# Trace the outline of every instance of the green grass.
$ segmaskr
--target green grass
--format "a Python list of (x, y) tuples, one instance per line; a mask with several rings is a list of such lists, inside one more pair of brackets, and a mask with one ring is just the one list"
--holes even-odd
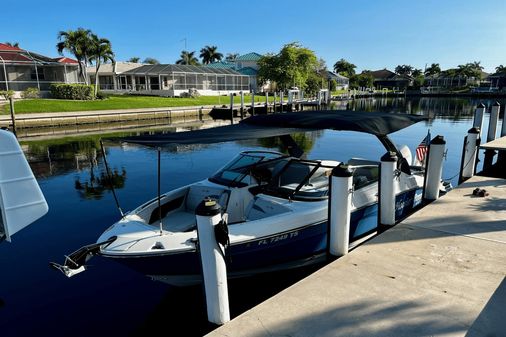
[[(141, 108), (179, 107), (183, 106), (226, 105), (230, 105), (230, 97), (226, 96), (202, 96), (198, 98), (174, 98), (143, 96), (112, 96), (104, 100), (82, 101), (47, 99), (28, 99), (15, 102), (15, 114), (28, 113), (55, 112), (88, 111), (97, 110), (132, 109)], [(8, 104), (0, 111), (1, 114), (10, 114), (10, 108)], [(265, 96), (255, 96), (255, 102), (265, 102)], [(249, 95), (244, 98), (245, 104), (251, 103), (251, 98)], [(240, 96), (234, 96), (235, 105), (240, 103)], [(268, 100), (272, 101), (273, 97), (271, 95)]]

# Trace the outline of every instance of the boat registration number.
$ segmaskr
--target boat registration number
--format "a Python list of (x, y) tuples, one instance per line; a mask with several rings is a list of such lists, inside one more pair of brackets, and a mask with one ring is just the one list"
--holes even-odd
[(267, 245), (282, 241), (296, 237), (300, 234), (299, 233), (298, 231), (293, 231), (295, 232), (287, 233), (283, 234), (272, 237), (265, 239), (260, 240), (258, 241), (258, 245)]

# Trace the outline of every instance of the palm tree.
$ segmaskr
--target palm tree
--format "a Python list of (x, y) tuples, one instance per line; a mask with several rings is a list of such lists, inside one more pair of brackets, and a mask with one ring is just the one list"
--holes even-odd
[(423, 73), (421, 69), (414, 69), (411, 74), (411, 76), (416, 78), (422, 75)]
[(10, 42), (5, 42), (6, 45), (13, 47), (19, 48), (19, 43), (17, 42), (12, 43)]
[(88, 81), (86, 74), (86, 67), (89, 63), (89, 59), (93, 43), (91, 41), (91, 32), (89, 29), (79, 28), (75, 31), (70, 30), (66, 31), (60, 31), (58, 34), (58, 40), (61, 40), (56, 45), (58, 53), (62, 56), (64, 50), (70, 52), (76, 59), (79, 63), (79, 68), (80, 74), (84, 80), (87, 85)]
[(109, 40), (104, 38), (98, 38), (98, 36), (92, 33), (91, 39), (93, 46), (92, 52), (90, 56), (90, 61), (95, 61), (95, 86), (94, 93), (96, 97), (98, 90), (98, 72), (101, 64), (110, 61), (113, 63), (115, 62), (114, 58), (114, 54), (112, 50), (111, 44)]
[(498, 73), (502, 73), (506, 72), (506, 66), (500, 65), (495, 68), (497, 74)]
[(433, 76), (441, 73), (441, 69), (439, 64), (437, 63), (432, 63), (425, 71), (425, 75), (428, 76)]
[(128, 62), (135, 63), (139, 63), (140, 59), (139, 57), (131, 57), (131, 58), (126, 61)]
[(213, 63), (214, 62), (219, 61), (223, 58), (223, 54), (218, 52), (217, 51), (217, 46), (206, 46), (200, 50), (200, 56), (202, 59), (202, 63), (205, 64)]
[(156, 59), (151, 57), (150, 57), (148, 57), (144, 59), (143, 63), (147, 64), (156, 65), (161, 63)]
[(187, 65), (199, 65), (198, 59), (195, 56), (195, 51), (190, 52), (186, 51), (182, 51), (180, 57), (180, 59), (176, 61), (176, 64)]
[(226, 60), (229, 61), (233, 61), (240, 55), (237, 53), (227, 53)]

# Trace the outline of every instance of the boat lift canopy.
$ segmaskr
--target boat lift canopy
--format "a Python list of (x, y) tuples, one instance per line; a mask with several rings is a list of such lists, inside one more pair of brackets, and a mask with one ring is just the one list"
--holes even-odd
[(327, 129), (345, 131), (353, 131), (367, 133), (377, 136), (385, 145), (384, 140), (388, 134), (400, 130), (427, 118), (422, 116), (377, 112), (333, 111), (312, 111), (276, 114), (272, 115), (258, 115), (247, 118), (237, 124), (193, 131), (164, 134), (134, 136), (122, 138), (122, 141), (156, 147), (160, 147), (178, 144), (182, 145), (197, 144), (209, 144), (241, 140), (254, 139), (287, 135), (297, 132), (303, 132)]

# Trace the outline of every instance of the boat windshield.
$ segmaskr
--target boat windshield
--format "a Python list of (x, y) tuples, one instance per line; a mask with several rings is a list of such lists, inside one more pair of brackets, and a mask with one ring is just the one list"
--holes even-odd
[(334, 166), (338, 164), (324, 163), (317, 161), (312, 161), (295, 159), (291, 159), (284, 167), (275, 174), (269, 183), (263, 189), (263, 193), (279, 197), (291, 199), (316, 200), (320, 200), (327, 197), (328, 191), (329, 177)]
[(278, 152), (260, 151), (245, 151), (247, 152), (242, 152), (209, 179), (211, 181), (223, 185), (237, 187), (242, 187), (250, 185), (254, 183), (259, 184), (268, 180), (263, 173), (270, 167), (273, 167), (280, 162), (286, 163), (288, 157)]

